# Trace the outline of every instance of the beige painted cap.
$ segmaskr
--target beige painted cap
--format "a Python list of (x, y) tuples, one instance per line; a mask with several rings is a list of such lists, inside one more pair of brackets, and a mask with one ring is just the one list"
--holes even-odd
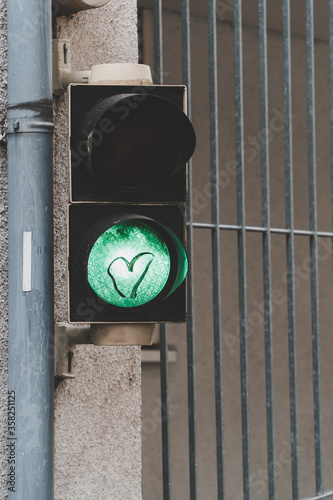
[(116, 64), (104, 64), (92, 66), (89, 80), (89, 84), (123, 84), (146, 85), (151, 85), (153, 82), (150, 68), (148, 65), (124, 63), (120, 63)]

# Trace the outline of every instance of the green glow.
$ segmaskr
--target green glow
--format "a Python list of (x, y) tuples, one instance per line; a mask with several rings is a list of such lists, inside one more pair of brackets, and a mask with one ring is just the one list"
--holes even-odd
[(97, 295), (110, 304), (121, 307), (133, 307), (145, 304), (150, 301), (162, 291), (168, 279), (170, 271), (170, 257), (168, 249), (162, 238), (152, 228), (140, 222), (130, 221), (125, 221), (112, 226), (97, 239), (91, 250), (88, 261), (88, 282)]

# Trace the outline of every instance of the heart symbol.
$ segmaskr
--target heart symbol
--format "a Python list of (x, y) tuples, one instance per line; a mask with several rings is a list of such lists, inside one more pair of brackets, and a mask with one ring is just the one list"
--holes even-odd
[[(108, 268), (108, 273), (112, 280), (115, 288), (117, 292), (121, 297), (125, 298), (126, 296), (119, 289), (117, 285), (116, 280), (111, 271), (111, 266), (118, 260), (122, 260), (126, 264), (128, 271), (133, 273), (134, 266), (137, 261), (143, 256), (148, 254), (154, 256), (151, 252), (142, 252), (133, 257), (133, 258), (130, 262), (124, 257), (118, 257), (111, 262)], [(134, 285), (131, 292), (130, 297), (131, 299), (135, 299), (137, 295), (137, 291), (139, 286), (143, 280), (148, 271), (148, 270), (153, 260), (152, 258), (147, 264), (144, 270), (139, 278)]]

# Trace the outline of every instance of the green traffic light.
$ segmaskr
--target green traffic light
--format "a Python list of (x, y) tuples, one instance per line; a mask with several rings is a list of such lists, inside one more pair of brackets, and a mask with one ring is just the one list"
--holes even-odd
[(114, 225), (101, 234), (94, 244), (89, 254), (87, 270), (87, 277), (89, 284), (96, 294), (105, 301), (116, 306), (129, 308), (143, 305), (152, 300), (162, 291), (168, 280), (171, 266), (170, 255), (166, 244), (158, 233), (146, 224), (136, 221), (123, 221)]

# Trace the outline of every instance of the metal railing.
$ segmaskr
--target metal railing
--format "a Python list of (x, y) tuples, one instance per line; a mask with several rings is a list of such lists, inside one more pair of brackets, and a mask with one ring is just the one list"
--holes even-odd
[[(193, 253), (193, 234), (194, 228), (211, 231), (212, 258), (213, 314), (216, 430), (217, 493), (219, 500), (226, 500), (224, 470), (222, 351), (222, 334), (223, 324), (221, 306), (220, 239), (221, 231), (235, 231), (238, 237), (238, 286), (239, 308), (241, 405), (243, 484), (243, 500), (251, 500), (248, 376), (247, 323), (246, 242), (247, 234), (252, 232), (262, 234), (262, 254), (264, 313), (267, 445), (268, 496), (270, 500), (276, 500), (276, 488), (274, 418), (272, 297), (271, 272), (271, 234), (284, 235), (286, 240), (287, 298), (289, 368), (290, 427), (292, 500), (300, 500), (298, 446), (295, 288), (295, 236), (308, 237), (310, 245), (310, 268), (314, 430), (314, 471), (316, 495), (313, 500), (333, 498), (333, 491), (323, 492), (323, 482), (320, 392), (319, 322), (318, 262), (318, 237), (333, 238), (333, 231), (318, 231), (317, 222), (314, 45), (313, 0), (306, 0), (307, 131), (309, 208), (309, 230), (294, 228), (291, 55), (290, 0), (282, 0), (284, 136), (285, 202), (285, 228), (270, 227), (270, 202), (268, 114), (267, 39), (267, 23), (266, 0), (258, 0), (259, 73), (260, 99), (261, 208), (262, 226), (246, 226), (244, 153), (242, 8), (242, 0), (234, 0), (233, 6), (234, 38), (234, 75), (236, 163), (237, 224), (220, 224), (218, 108), (217, 44), (216, 22), (217, 16), (216, 0), (207, 0), (208, 22), (210, 149), (211, 201), (211, 221), (207, 223), (195, 222), (192, 207), (192, 176), (189, 168), (189, 197), (187, 213), (189, 269), (188, 280), (187, 366), (188, 384), (189, 473), (190, 500), (198, 499), (196, 441), (196, 385), (193, 265), (196, 259)], [(160, 330), (161, 346), (161, 372), (163, 471), (163, 500), (171, 500), (168, 403), (168, 337), (166, 325), (162, 325)], [(191, 117), (191, 97), (190, 0), (181, 0), (182, 58), (183, 83), (188, 87), (188, 113)], [(163, 83), (162, 4), (162, 0), (154, 0), (155, 76), (156, 83)], [(329, 0), (331, 142), (332, 172), (333, 179), (333, 0)]]

